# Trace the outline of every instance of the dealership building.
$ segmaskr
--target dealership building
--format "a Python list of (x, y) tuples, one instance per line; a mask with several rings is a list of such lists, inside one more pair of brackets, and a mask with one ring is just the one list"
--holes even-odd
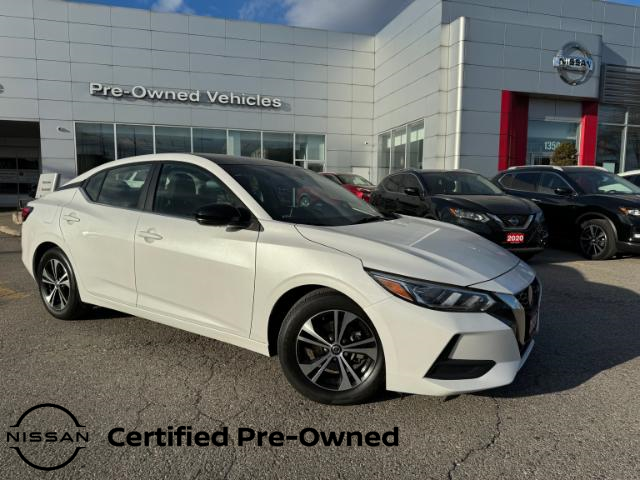
[(509, 166), (547, 163), (560, 143), (575, 144), (578, 164), (599, 165), (615, 172), (640, 168), (640, 9), (631, 6), (592, 0), (416, 0), (374, 36), (52, 0), (1, 0), (0, 5), (0, 204), (15, 205), (18, 197), (26, 195), (41, 172), (58, 172), (64, 180), (112, 159), (156, 152), (209, 152), (269, 158), (319, 171), (356, 172), (376, 181), (392, 171), (410, 167), (471, 169), (490, 176)]

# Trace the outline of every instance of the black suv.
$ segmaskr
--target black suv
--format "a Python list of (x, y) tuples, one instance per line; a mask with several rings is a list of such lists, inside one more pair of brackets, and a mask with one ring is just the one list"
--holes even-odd
[(619, 253), (640, 253), (640, 187), (618, 176), (598, 167), (575, 167), (534, 166), (530, 167), (513, 167), (501, 173), (494, 178), (494, 182), (510, 194), (526, 198), (538, 204), (544, 212), (552, 241), (561, 242), (571, 241), (576, 243), (585, 257), (595, 260), (609, 259)]
[(542, 212), (535, 204), (530, 201), (507, 195), (484, 177), (474, 172), (463, 170), (411, 170), (397, 172), (386, 177), (372, 193), (371, 204), (384, 214), (398, 213), (443, 221), (461, 226), (482, 236), (525, 258), (529, 258), (544, 249), (547, 235)]

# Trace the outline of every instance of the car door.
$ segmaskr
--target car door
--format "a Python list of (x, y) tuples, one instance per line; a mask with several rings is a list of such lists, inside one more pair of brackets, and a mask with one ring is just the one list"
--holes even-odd
[[(137, 298), (134, 271), (134, 237), (152, 168), (150, 162), (140, 164), (129, 164), (100, 172), (91, 177), (75, 195), (72, 201), (61, 210), (60, 227), (65, 240), (70, 250), (72, 261), (78, 280), (91, 294), (116, 302), (134, 306)], [(137, 178), (136, 182), (127, 181), (133, 177)]]
[[(400, 177), (401, 188), (398, 194), (397, 207), (397, 213), (413, 216), (424, 216), (426, 212), (426, 208), (424, 198), (424, 189), (417, 177), (411, 173), (406, 173), (397, 176)], [(416, 194), (409, 194), (408, 191), (416, 192)]]
[[(538, 203), (544, 211), (547, 224), (549, 228), (550, 234), (558, 240), (573, 238), (573, 230), (579, 207), (575, 190), (559, 175), (554, 172), (543, 172), (540, 177), (537, 187), (537, 196), (540, 200)], [(563, 194), (558, 194), (559, 189), (563, 189)]]
[(156, 184), (150, 192), (146, 210), (141, 214), (135, 236), (135, 260), (138, 303), (140, 308), (248, 338), (250, 332), (255, 270), (256, 246), (259, 234), (257, 228), (242, 229), (217, 226), (205, 226), (196, 222), (195, 213), (201, 206), (219, 203), (226, 203), (245, 208), (234, 194), (212, 173), (192, 164), (176, 162), (163, 163)]

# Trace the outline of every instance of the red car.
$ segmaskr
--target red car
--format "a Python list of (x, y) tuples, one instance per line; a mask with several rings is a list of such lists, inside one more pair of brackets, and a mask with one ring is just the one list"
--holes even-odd
[(371, 193), (376, 187), (376, 186), (360, 175), (352, 174), (335, 173), (327, 172), (323, 172), (322, 175), (339, 184), (352, 193), (366, 202), (370, 202)]

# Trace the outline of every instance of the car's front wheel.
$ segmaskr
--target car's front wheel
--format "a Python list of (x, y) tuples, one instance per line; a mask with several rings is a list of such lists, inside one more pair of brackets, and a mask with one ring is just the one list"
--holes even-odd
[(602, 219), (593, 219), (585, 222), (580, 226), (579, 244), (582, 254), (587, 258), (591, 260), (606, 260), (612, 258), (617, 253), (616, 244), (616, 235), (614, 230), (609, 221)]
[(42, 301), (49, 313), (58, 319), (69, 320), (75, 319), (87, 312), (89, 306), (81, 301), (74, 272), (66, 255), (58, 248), (53, 248), (44, 253), (36, 268), (36, 276)]
[(317, 402), (328, 404), (351, 404), (363, 402), (384, 387), (384, 356), (381, 342), (373, 325), (361, 308), (348, 298), (331, 289), (319, 289), (308, 294), (299, 300), (288, 313), (281, 328), (278, 340), (278, 349), (281, 366), (288, 380), (300, 393)]

